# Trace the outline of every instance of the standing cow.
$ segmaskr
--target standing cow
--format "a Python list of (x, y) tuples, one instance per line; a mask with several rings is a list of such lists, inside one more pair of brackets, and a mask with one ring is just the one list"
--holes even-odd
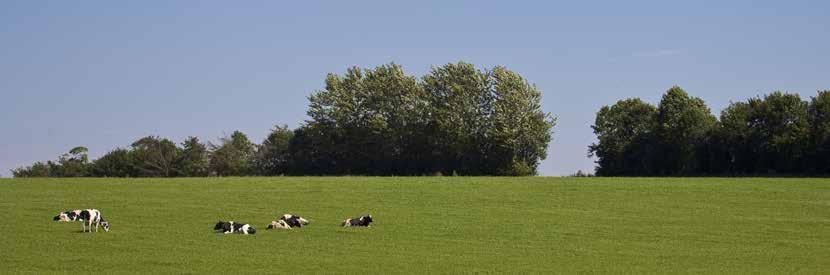
[(92, 232), (92, 227), (94, 223), (95, 226), (95, 232), (99, 232), (98, 231), (99, 224), (107, 233), (110, 228), (109, 224), (102, 216), (100, 211), (96, 209), (87, 209), (80, 212), (79, 218), (83, 220), (82, 227), (82, 232), (87, 232), (87, 227), (89, 230), (88, 232)]

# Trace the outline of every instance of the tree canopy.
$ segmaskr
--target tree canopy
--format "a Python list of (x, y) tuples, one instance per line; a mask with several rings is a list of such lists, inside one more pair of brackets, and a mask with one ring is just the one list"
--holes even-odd
[(275, 127), (260, 145), (252, 143), (244, 133), (238, 131), (213, 143), (204, 144), (195, 137), (190, 137), (179, 145), (168, 139), (155, 136), (142, 137), (125, 149), (115, 149), (89, 164), (85, 148), (79, 147), (60, 157), (58, 162), (39, 163), (13, 170), (15, 177), (52, 176), (170, 177), (180, 176), (319, 175), (535, 175), (541, 160), (546, 159), (556, 119), (548, 113), (541, 110), (541, 91), (517, 73), (500, 66), (489, 69), (479, 69), (469, 63), (459, 62), (436, 67), (420, 78), (406, 73), (401, 66), (391, 63), (367, 69), (352, 66), (343, 75), (328, 74), (324, 80), (325, 88), (309, 95), (308, 119), (293, 131), (284, 125)]
[(673, 87), (667, 91), (656, 109), (638, 99), (628, 99), (600, 109), (593, 127), (599, 141), (589, 146), (589, 153), (597, 156), (597, 174), (605, 176), (633, 175), (644, 176), (721, 175), (827, 175), (830, 156), (828, 148), (828, 114), (830, 110), (830, 96), (827, 91), (821, 91), (807, 103), (796, 94), (774, 92), (763, 97), (750, 98), (744, 102), (734, 102), (722, 111), (719, 120), (714, 117), (702, 99), (691, 97), (678, 87)]

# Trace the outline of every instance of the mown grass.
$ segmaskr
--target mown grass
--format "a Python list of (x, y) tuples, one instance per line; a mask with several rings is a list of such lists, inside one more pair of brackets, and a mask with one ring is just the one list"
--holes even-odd
[[(114, 272), (157, 273), (268, 273), (287, 272), (318, 273), (463, 273), (471, 272), (550, 273), (593, 272), (644, 273), (830, 273), (830, 179), (609, 178), (491, 178), (437, 177), (403, 178), (348, 177), (288, 178), (103, 179), (0, 179), (0, 205), (5, 211), (0, 228), (0, 273), (110, 273)], [(112, 224), (112, 232), (92, 234), (80, 233), (80, 223), (58, 223), (50, 220), (58, 211), (77, 208), (99, 208)], [(282, 213), (297, 213), (312, 220), (309, 226), (293, 231), (265, 231), (265, 225)], [(252, 223), (259, 231), (253, 236), (216, 234), (210, 229), (219, 218)], [(372, 228), (339, 228), (340, 220), (369, 212), (377, 219)]]

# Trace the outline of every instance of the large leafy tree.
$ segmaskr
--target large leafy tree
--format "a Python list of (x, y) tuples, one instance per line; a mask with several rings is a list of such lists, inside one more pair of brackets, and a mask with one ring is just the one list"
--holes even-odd
[(488, 74), (478, 70), (471, 64), (460, 62), (432, 68), (431, 72), (423, 77), (422, 85), (429, 98), (430, 124), (430, 131), (428, 140), (435, 166), (434, 169), (445, 174), (456, 173), (465, 175), (492, 174), (495, 167), (488, 167), (485, 159), (488, 149), (488, 136), (492, 123), (489, 119), (494, 112), (493, 105), (494, 100)]
[(813, 167), (812, 172), (826, 175), (830, 174), (830, 90), (818, 91), (818, 95), (812, 98), (809, 107), (809, 115), (811, 122), (811, 127), (812, 153), (810, 157), (811, 166)]
[(45, 163), (41, 162), (36, 162), (31, 166), (23, 167), (11, 170), (14, 177), (81, 177), (90, 176), (91, 165), (89, 162), (87, 154), (88, 150), (87, 147), (79, 146), (71, 149), (69, 152), (62, 155), (58, 158), (57, 162), (49, 161)]
[(325, 90), (315, 92), (309, 98), (310, 103), (308, 113), (310, 119), (304, 127), (304, 138), (315, 137), (314, 144), (320, 147), (315, 157), (322, 158), (317, 164), (331, 167), (322, 167), (325, 173), (331, 172), (341, 174), (395, 174), (408, 173), (401, 164), (414, 147), (414, 138), (422, 127), (418, 122), (425, 114), (425, 100), (415, 78), (406, 74), (400, 66), (393, 63), (370, 69), (350, 68), (344, 76), (328, 74)]
[(209, 161), (208, 163), (209, 152), (206, 145), (200, 142), (198, 138), (191, 136), (182, 143), (181, 154), (176, 165), (178, 168), (181, 176), (198, 177), (207, 176), (209, 172)]
[(132, 154), (129, 150), (118, 148), (113, 150), (102, 156), (93, 162), (91, 172), (92, 175), (98, 177), (134, 177), (139, 175), (134, 167), (134, 162), (132, 158)]
[(37, 161), (30, 166), (22, 167), (11, 170), (13, 177), (17, 178), (40, 177), (54, 177), (55, 175), (51, 172), (51, 168), (49, 164)]
[(486, 135), (489, 139), (486, 144), (487, 152), (486, 161), (495, 166), (496, 173), (502, 175), (535, 175), (540, 160), (546, 159), (547, 153), (547, 145), (551, 140), (552, 130), (555, 124), (555, 118), (541, 110), (541, 92), (518, 74), (503, 67), (495, 67), (489, 75), (493, 85), (488, 85), (492, 95), (492, 113), (487, 124), (489, 128)]
[(752, 130), (752, 144), (761, 150), (759, 155), (758, 172), (765, 173), (799, 173), (802, 169), (802, 162), (809, 145), (810, 125), (808, 111), (808, 104), (796, 94), (788, 94), (780, 92), (774, 92), (761, 99), (755, 98), (748, 101), (750, 112), (748, 119), (748, 125)]
[(176, 164), (181, 154), (181, 150), (175, 143), (168, 139), (154, 136), (148, 136), (138, 140), (131, 144), (132, 150), (132, 159), (134, 162), (134, 166), (139, 176), (148, 177), (170, 177), (177, 176), (180, 172)]
[(344, 76), (331, 74), (327, 77), (325, 89), (310, 96), (309, 121), (297, 131), (290, 150), (298, 167), (316, 167), (316, 173), (352, 174), (413, 175), (438, 173), (517, 175), (535, 174), (539, 161), (545, 157), (555, 119), (541, 110), (541, 92), (516, 73), (501, 67), (488, 71), (477, 70), (472, 64), (460, 62), (436, 67), (419, 82), (415, 77), (406, 75), (402, 68), (394, 63), (370, 69), (350, 68)]
[[(722, 111), (719, 128), (715, 137), (720, 141), (725, 153), (724, 159), (729, 168), (726, 172), (734, 174), (798, 174), (808, 172), (809, 162), (811, 144), (811, 133), (810, 120), (815, 121), (812, 109), (808, 110), (808, 104), (800, 99), (798, 95), (775, 92), (762, 98), (752, 98), (744, 102), (733, 103)], [(815, 134), (815, 126), (811, 131)]]
[(291, 158), (289, 150), (289, 146), (291, 141), (294, 136), (294, 132), (289, 129), (287, 125), (275, 127), (262, 144), (257, 147), (256, 154), (254, 161), (254, 165), (259, 175), (283, 175), (289, 173)]
[(239, 131), (234, 131), (230, 137), (225, 137), (220, 139), (220, 145), (211, 144), (212, 151), (209, 162), (211, 171), (217, 175), (222, 176), (243, 176), (253, 174), (252, 164), (255, 151), (255, 146), (248, 138), (245, 134)]
[(721, 168), (715, 173), (730, 174), (753, 174), (757, 172), (755, 163), (758, 158), (758, 152), (757, 148), (754, 144), (752, 129), (749, 124), (749, 118), (751, 109), (749, 104), (745, 102), (733, 102), (721, 112), (719, 125), (712, 140), (713, 146), (717, 146), (716, 150), (722, 154), (722, 159), (718, 160), (721, 165), (712, 166)]
[(289, 144), (290, 165), (288, 173), (294, 175), (327, 175), (336, 174), (335, 169), (337, 162), (334, 158), (333, 152), (336, 145), (332, 141), (332, 137), (324, 132), (319, 125), (314, 123), (300, 127), (294, 131), (294, 135)]
[(376, 151), (369, 159), (372, 165), (366, 169), (369, 174), (396, 174), (401, 175), (416, 174), (423, 170), (424, 159), (422, 151), (426, 141), (423, 137), (425, 132), (428, 113), (428, 103), (424, 92), (418, 84), (417, 79), (413, 76), (407, 75), (399, 65), (392, 63), (387, 65), (379, 66), (372, 70), (367, 70), (365, 74), (364, 88), (367, 92), (366, 107), (368, 122), (368, 133), (371, 137), (368, 141)]
[(650, 164), (646, 162), (647, 150), (647, 145), (655, 127), (655, 120), (658, 110), (652, 105), (644, 102), (638, 98), (634, 98), (619, 101), (611, 106), (603, 106), (597, 114), (594, 124), (592, 128), (599, 142), (589, 145), (589, 154), (597, 157), (597, 163), (596, 174), (602, 176), (637, 175), (643, 175), (649, 173)]
[(81, 177), (89, 175), (89, 163), (87, 154), (88, 150), (86, 147), (78, 146), (73, 148), (67, 153), (59, 157), (58, 164), (59, 169), (53, 169), (53, 171), (59, 171), (58, 177)]
[(701, 98), (691, 97), (679, 87), (675, 86), (669, 89), (663, 96), (657, 110), (655, 134), (657, 147), (650, 156), (656, 158), (649, 162), (657, 164), (655, 171), (661, 175), (686, 175), (699, 173), (702, 165), (698, 162), (702, 159), (698, 153), (703, 145), (706, 137), (716, 124), (716, 119)]

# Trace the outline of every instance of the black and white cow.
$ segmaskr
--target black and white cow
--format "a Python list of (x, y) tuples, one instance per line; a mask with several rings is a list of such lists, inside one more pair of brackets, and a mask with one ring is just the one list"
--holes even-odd
[(276, 220), (271, 222), (266, 228), (267, 230), (274, 229), (291, 229), (291, 225), (290, 227), (287, 222), (281, 219), (280, 220)]
[(345, 227), (356, 226), (370, 227), (370, 223), (374, 222), (371, 215), (366, 215), (368, 216), (364, 216), (357, 218), (345, 219), (341, 225)]
[(301, 227), (308, 224), (310, 222), (300, 216), (289, 214), (284, 214), (277, 220), (271, 222), (266, 229), (289, 229)]
[(222, 221), (218, 221), (213, 230), (221, 231), (225, 234), (235, 233), (242, 234), (255, 234), (256, 232), (255, 228), (248, 224), (241, 223), (237, 223), (233, 221), (227, 221), (229, 222)]
[(82, 211), (82, 210), (78, 209), (76, 210), (72, 210), (60, 213), (53, 218), (54, 221), (68, 222), (75, 221), (79, 220), (79, 217)]
[(98, 232), (99, 224), (107, 233), (110, 229), (110, 224), (103, 218), (101, 212), (96, 209), (87, 209), (80, 212), (79, 219), (83, 221), (82, 224), (82, 231), (87, 232), (88, 227), (88, 232), (92, 232), (92, 227), (94, 223), (95, 226), (95, 232)]
[(300, 216), (298, 216), (290, 214), (285, 214), (279, 219), (285, 221), (289, 226), (294, 227), (301, 227), (308, 224), (310, 222), (309, 221)]

